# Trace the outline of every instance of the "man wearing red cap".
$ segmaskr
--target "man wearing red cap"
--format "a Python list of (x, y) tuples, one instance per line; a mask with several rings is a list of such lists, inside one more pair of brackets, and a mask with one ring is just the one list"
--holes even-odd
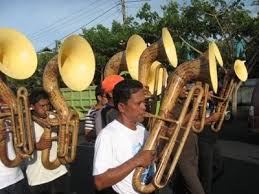
[(98, 135), (101, 130), (108, 124), (112, 121), (118, 116), (118, 112), (117, 111), (114, 107), (112, 92), (116, 84), (124, 80), (124, 78), (118, 75), (109, 75), (111, 76), (107, 76), (102, 82), (102, 88), (108, 100), (108, 103), (100, 110), (96, 113), (95, 124), (96, 135)]

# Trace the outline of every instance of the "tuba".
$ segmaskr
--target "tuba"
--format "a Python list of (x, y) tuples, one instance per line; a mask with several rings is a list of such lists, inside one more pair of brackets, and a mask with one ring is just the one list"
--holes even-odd
[(148, 87), (150, 94), (147, 94), (146, 92), (146, 98), (148, 107), (147, 109), (149, 113), (156, 114), (158, 111), (158, 102), (161, 98), (159, 95), (161, 94), (162, 97), (163, 93), (163, 92), (167, 84), (168, 74), (166, 68), (158, 61), (154, 61), (156, 62), (153, 62), (150, 68), (150, 70), (148, 80)]
[[(117, 53), (113, 56), (111, 58), (105, 66), (104, 77), (111, 75), (118, 74), (122, 71), (128, 71), (132, 78), (138, 80), (139, 78), (139, 61), (140, 57), (143, 52), (147, 47), (145, 41), (139, 35), (133, 34), (129, 39), (127, 43), (126, 50)], [(154, 104), (156, 104), (158, 96), (162, 91), (165, 86), (168, 75), (166, 70), (158, 61), (154, 61), (151, 65), (150, 69), (148, 74), (150, 75), (147, 81), (147, 84), (150, 90), (150, 91), (147, 95), (151, 111), (152, 112), (156, 112)]]
[[(112, 57), (111, 58), (105, 66), (104, 74), (104, 78), (110, 75), (119, 74), (119, 72), (124, 71), (128, 71), (133, 80), (134, 79), (138, 80), (139, 75), (138, 70), (139, 72), (139, 61), (140, 57), (143, 52), (147, 47), (145, 41), (139, 35), (133, 34), (129, 39), (127, 43), (126, 50), (117, 53)], [(160, 95), (162, 86), (164, 86), (168, 75), (166, 71), (158, 61), (154, 61), (151, 65), (151, 67), (149, 73), (151, 75), (147, 81), (148, 85), (151, 89), (152, 94), (156, 93)]]
[(133, 79), (138, 79), (138, 61), (140, 56), (146, 47), (146, 44), (144, 40), (140, 36), (135, 34), (130, 37), (127, 43), (126, 51), (122, 51), (117, 53), (113, 56), (111, 58), (107, 63), (105, 66), (104, 74), (104, 78), (110, 75), (116, 75), (120, 72), (124, 70), (127, 70)]
[[(50, 101), (57, 113), (55, 114), (54, 118), (49, 118), (45, 119), (35, 118), (35, 121), (42, 125), (44, 128), (43, 139), (54, 141), (57, 141), (58, 148), (57, 153), (57, 158), (51, 162), (49, 158), (50, 148), (47, 148), (42, 151), (42, 162), (44, 167), (48, 169), (56, 169), (60, 164), (64, 164), (73, 162), (76, 156), (76, 150), (78, 137), (79, 117), (77, 113), (69, 108), (59, 89), (58, 78), (59, 72), (62, 78), (62, 79), (67, 86), (73, 90), (81, 91), (85, 89), (89, 86), (93, 79), (95, 71), (95, 58), (91, 47), (85, 39), (77, 35), (73, 35), (65, 39), (57, 56), (53, 57), (48, 63), (45, 68), (43, 76), (43, 88), (49, 96)], [(57, 127), (58, 127), (58, 137), (51, 137), (51, 129)]]
[[(215, 92), (217, 92), (218, 81), (217, 76), (216, 60), (213, 47), (217, 47), (215, 43), (209, 43), (209, 50), (197, 59), (183, 63), (178, 67), (176, 69), (170, 78), (162, 99), (158, 117), (155, 116), (155, 121), (151, 129), (151, 132), (144, 146), (143, 150), (162, 150), (158, 154), (160, 156), (156, 166), (157, 167), (155, 175), (150, 183), (144, 184), (141, 181), (141, 175), (145, 169), (142, 167), (137, 167), (133, 176), (133, 185), (138, 192), (145, 193), (151, 193), (157, 188), (162, 188), (167, 184), (175, 168), (192, 125), (204, 92), (203, 88), (198, 85), (194, 85), (189, 92), (179, 115), (176, 119), (172, 116), (177, 103), (180, 97), (182, 89), (189, 81), (199, 81), (207, 83), (212, 87)], [(186, 121), (187, 113), (190, 114), (190, 118)], [(188, 108), (192, 110), (188, 113)]]
[(210, 95), (209, 90), (209, 84), (200, 82), (196, 82), (196, 84), (202, 87), (203, 87), (204, 92), (201, 103), (199, 106), (199, 109), (197, 113), (198, 118), (194, 119), (200, 121), (200, 125), (198, 126), (194, 125), (193, 123), (192, 128), (192, 129), (195, 133), (199, 133), (202, 132), (203, 129), (205, 125), (206, 115), (207, 105), (208, 99)]
[(174, 66), (175, 68), (177, 65), (177, 56), (175, 46), (172, 38), (167, 28), (163, 28), (162, 31), (162, 36), (160, 40), (152, 44), (144, 50), (140, 57), (139, 62), (138, 80), (142, 83), (145, 87), (148, 86), (148, 79), (151, 66), (155, 61), (162, 61), (166, 59), (167, 58), (170, 64)]
[[(31, 118), (30, 105), (28, 99), (28, 93), (26, 89), (22, 87), (18, 89), (16, 97), (10, 88), (5, 83), (5, 76), (1, 73), (0, 80), (0, 97), (3, 103), (1, 106), (0, 121), (1, 133), (11, 133), (13, 146), (15, 156), (13, 160), (8, 157), (7, 140), (4, 138), (0, 138), (0, 158), (4, 165), (11, 167), (19, 166), (23, 159), (31, 155), (34, 149), (33, 127)], [(17, 79), (25, 79), (31, 76), (35, 72), (37, 65), (37, 58), (35, 50), (29, 40), (22, 34), (12, 29), (2, 28), (0, 31), (0, 71), (10, 77)]]
[(231, 69), (225, 70), (225, 73), (223, 81), (223, 85), (219, 92), (219, 96), (212, 96), (217, 103), (216, 102), (217, 105), (215, 109), (215, 112), (217, 112), (221, 113), (221, 116), (217, 122), (213, 122), (211, 126), (211, 128), (214, 132), (218, 132), (221, 129), (224, 119), (230, 100), (236, 83), (240, 80), (244, 82), (245, 81), (246, 81), (248, 77), (248, 73), (245, 65), (245, 61), (242, 61), (237, 59), (236, 61), (235, 59), (234, 67)]
[[(133, 79), (139, 80), (139, 61), (142, 54), (147, 47), (145, 42), (140, 36), (136, 35), (133, 35), (129, 38), (125, 52), (126, 54), (125, 59), (126, 57), (127, 70), (128, 68), (129, 73)], [(166, 85), (166, 81), (168, 76), (166, 69), (163, 67), (159, 61), (154, 61), (151, 65), (150, 69), (148, 74), (150, 75), (147, 81), (147, 84), (150, 90), (150, 93), (155, 96), (159, 95), (162, 91), (163, 87)]]
[[(166, 69), (161, 65), (155, 65), (159, 62), (156, 61), (164, 61), (166, 58), (172, 66), (175, 67), (177, 66), (177, 56), (175, 47), (174, 42), (167, 28), (162, 28), (162, 36), (160, 40), (152, 44), (143, 51), (139, 59), (138, 64), (138, 79), (143, 85), (146, 91), (147, 109), (153, 114), (157, 113), (159, 96), (163, 91), (167, 84), (167, 77), (168, 77)], [(158, 70), (154, 70), (155, 67)]]

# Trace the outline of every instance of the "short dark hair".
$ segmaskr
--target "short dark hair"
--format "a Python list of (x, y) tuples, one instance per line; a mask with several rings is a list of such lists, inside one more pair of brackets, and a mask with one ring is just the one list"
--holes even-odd
[(136, 80), (127, 79), (122, 81), (117, 84), (116, 85), (113, 91), (113, 100), (115, 108), (118, 109), (118, 104), (121, 103), (127, 103), (130, 98), (132, 94), (136, 93), (140, 90), (144, 88), (143, 87), (142, 83)]
[(98, 102), (98, 98), (96, 97), (100, 96), (104, 96), (104, 90), (102, 88), (101, 84), (100, 84), (96, 86), (95, 91), (95, 97), (97, 102)]
[(35, 104), (42, 99), (49, 99), (48, 94), (42, 89), (36, 89), (38, 90), (33, 90), (29, 97), (30, 103), (31, 104)]

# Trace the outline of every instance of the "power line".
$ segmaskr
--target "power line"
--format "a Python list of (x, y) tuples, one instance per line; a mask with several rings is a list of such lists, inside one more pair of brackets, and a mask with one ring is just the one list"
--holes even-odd
[[(75, 22), (70, 24), (67, 24), (63, 26), (52, 31), (45, 34), (40, 37), (39, 36), (36, 40), (43, 40), (45, 39), (46, 41), (49, 40), (49, 35), (51, 34), (55, 36), (61, 36), (72, 31), (77, 28), (80, 27), (87, 22), (95, 18), (97, 16), (93, 16), (91, 17), (87, 17), (87, 20), (81, 20), (81, 22), (79, 23)], [(103, 10), (98, 10), (97, 13), (101, 13), (105, 10), (101, 9)], [(33, 40), (35, 41), (35, 39)]]
[[(71, 32), (71, 30), (75, 29), (75, 28), (72, 24), (72, 26), (70, 25), (66, 25), (64, 29), (59, 29), (61, 28), (54, 30), (57, 32), (56, 35), (58, 32), (59, 30), (59, 35), (57, 36), (62, 36), (62, 34), (65, 34)], [(45, 42), (49, 41), (49, 33), (44, 35), (43, 35), (40, 37), (36, 39), (39, 40), (39, 42), (44, 42), (45, 39)], [(98, 10), (93, 10), (96, 11), (98, 13), (98, 12), (100, 13), (101, 11), (101, 13), (105, 10), (106, 9), (102, 9), (102, 11), (100, 10), (97, 11)], [(88, 18), (88, 22), (90, 19), (94, 19), (94, 17), (90, 17), (92, 18)], [(116, 9), (118, 13), (120, 11)], [(82, 26), (82, 24), (79, 25)], [(35, 39), (33, 40), (34, 42), (35, 40)], [(56, 39), (58, 38), (53, 38)], [(77, 26), (78, 28), (78, 25)]]
[[(85, 11), (79, 15), (75, 16), (78, 18), (69, 18), (68, 16), (62, 19), (58, 20), (49, 26), (46, 27), (41, 30), (43, 31), (36, 32), (36, 33), (32, 35), (31, 39), (34, 40), (42, 39), (47, 36), (48, 36), (50, 32), (56, 32), (60, 30), (61, 27), (62, 29), (64, 25), (72, 27), (70, 26), (74, 24), (78, 21), (82, 19), (78, 17), (81, 16), (79, 17), (83, 16), (85, 13)], [(130, 0), (126, 2), (129, 3), (139, 2), (147, 1), (149, 0)], [(82, 9), (78, 11), (78, 14), (81, 10), (81, 13), (83, 9)], [(91, 15), (88, 11), (89, 14), (83, 17), (90, 15)], [(101, 3), (101, 1), (98, 1), (98, 3)], [(98, 7), (98, 4), (96, 4), (97, 6), (95, 7)], [(60, 24), (60, 21), (64, 21), (62, 22)], [(92, 11), (95, 11), (93, 8)], [(106, 3), (110, 3), (108, 2), (106, 1)], [(72, 16), (74, 14), (73, 12)], [(65, 20), (68, 19), (68, 21)], [(123, 0), (119, 0), (121, 1)]]
[[(72, 18), (71, 18), (68, 20), (66, 20), (62, 22), (56, 23), (56, 25), (55, 25), (50, 28), (45, 29), (33, 37), (31, 38), (35, 40), (40, 39), (48, 35), (49, 35), (50, 32), (56, 32), (54, 31), (61, 30), (59, 29), (64, 27), (62, 26), (67, 26), (71, 25), (70, 26), (76, 23), (81, 20), (83, 19), (81, 18), (89, 17), (87, 16), (92, 15), (92, 13), (96, 12), (96, 8), (100, 5), (97, 4), (97, 6), (95, 8), (91, 9), (90, 13), (87, 9), (87, 11), (85, 11), (76, 17)], [(100, 0), (99, 2), (101, 2)]]
[[(58, 23), (60, 23), (60, 22), (65, 20), (71, 17), (72, 16), (77, 14), (81, 12), (84, 12), (87, 7), (89, 7), (89, 4), (88, 6), (80, 9), (74, 12), (68, 16), (67, 16), (60, 18), (52, 23), (52, 24), (46, 26), (40, 29), (36, 32), (34, 32), (28, 35), (30, 36), (34, 36), (40, 33), (45, 30), (54, 26)], [(93, 2), (90, 3), (96, 2), (95, 1), (96, 0), (93, 0)]]
[[(94, 21), (98, 19), (110, 11), (116, 7), (117, 7), (121, 4), (119, 3), (116, 4), (101, 14), (94, 18), (84, 25), (71, 32), (65, 36), (57, 40), (60, 41), (72, 34), (76, 32), (84, 27), (88, 25)], [(126, 1), (126, 3), (133, 3), (137, 2), (136, 3), (149, 1), (151, 0), (128, 0), (130, 1)], [(54, 44), (55, 43), (52, 43), (48, 45), (46, 46), (48, 47)]]
[[(109, 16), (115, 15), (116, 17), (116, 13), (119, 17), (120, 15), (120, 11), (119, 10), (115, 10), (115, 11), (109, 14), (105, 17), (102, 19), (98, 21), (98, 23), (102, 23), (103, 26), (105, 24), (103, 23), (105, 20), (106, 24), (108, 20), (109, 21)], [(111, 19), (113, 20), (113, 18), (110, 18)]]
[[(57, 41), (60, 41), (72, 34), (76, 32), (84, 27), (85, 27), (94, 21), (103, 16), (110, 11), (116, 7), (120, 5), (120, 4), (117, 3), (117, 4), (111, 7), (104, 12), (93, 19), (84, 25), (79, 28), (78, 28), (75, 30), (64, 36)], [(55, 43), (52, 43), (48, 45), (45, 47), (49, 47)]]

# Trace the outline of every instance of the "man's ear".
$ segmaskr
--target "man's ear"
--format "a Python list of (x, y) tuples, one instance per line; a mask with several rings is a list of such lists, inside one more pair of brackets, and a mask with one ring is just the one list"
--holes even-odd
[(124, 103), (118, 103), (118, 106), (117, 104), (119, 112), (121, 112), (121, 113), (125, 112), (125, 107), (126, 107)]

